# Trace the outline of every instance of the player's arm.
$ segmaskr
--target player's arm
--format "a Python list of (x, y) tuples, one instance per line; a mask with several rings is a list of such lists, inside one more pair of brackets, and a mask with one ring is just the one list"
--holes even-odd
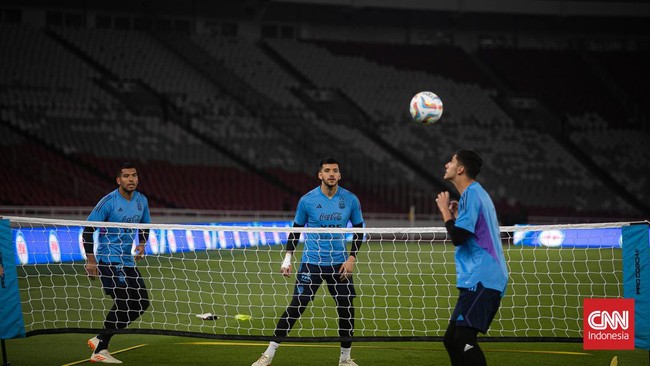
[[(299, 238), (300, 234), (296, 232), (291, 232), (288, 237), (286, 247), (286, 251), (284, 260), (281, 266), (281, 273), (286, 277), (290, 276), (292, 271), (292, 263), (293, 255), (299, 242)], [(305, 226), (294, 222), (292, 227), (303, 227)]]
[[(139, 260), (144, 258), (146, 242), (148, 241), (149, 235), (149, 229), (138, 229), (138, 244), (136, 247), (135, 260)], [(151, 222), (149, 209), (148, 204), (148, 200), (147, 202), (145, 198), (145, 205), (143, 215), (139, 223), (145, 223), (147, 224)]]
[[(357, 254), (361, 247), (363, 243), (363, 238), (364, 234), (362, 233), (354, 233), (353, 236), (352, 246), (349, 255), (349, 257), (353, 257), (356, 262), (356, 260)], [(363, 222), (361, 222), (361, 223), (353, 225), (353, 227), (360, 228), (364, 227), (363, 226)]]
[(82, 235), (84, 251), (86, 255), (86, 262), (85, 267), (88, 278), (89, 276), (92, 280), (98, 276), (98, 272), (96, 259), (94, 253), (94, 245), (93, 234), (96, 228), (92, 227), (85, 227)]
[[(437, 195), (436, 202), (440, 211), (448, 234), (455, 246), (463, 245), (473, 234), (473, 233), (465, 229), (456, 226), (456, 218), (458, 214), (457, 211), (458, 204), (452, 204), (450, 201), (450, 197), (449, 192), (444, 191)], [(456, 212), (452, 212), (453, 209)]]
[(139, 236), (138, 234), (139, 239), (138, 241), (140, 245), (145, 245), (148, 240), (149, 234), (149, 229), (140, 229), (139, 232)]
[(445, 226), (448, 234), (451, 239), (453, 244), (456, 246), (462, 245), (467, 242), (468, 239), (473, 235), (471, 232), (459, 227), (455, 226), (455, 219), (450, 219), (445, 222)]
[(138, 260), (144, 258), (145, 248), (147, 240), (148, 242), (149, 233), (149, 229), (139, 229), (138, 232), (138, 245), (136, 246), (136, 250), (135, 259)]
[(458, 216), (459, 210), (458, 212), (459, 206), (459, 202), (455, 200), (452, 200), (450, 203), (449, 208), (452, 214), (453, 219), (454, 218), (458, 218)]
[[(94, 253), (94, 242), (93, 235), (96, 229), (95, 227), (87, 227), (84, 228), (82, 235), (86, 257), (86, 262), (85, 267), (88, 277), (92, 279), (96, 278), (99, 274), (97, 266), (97, 262)], [(87, 221), (96, 222), (102, 222), (107, 221), (112, 209), (112, 203), (109, 196), (105, 196), (95, 207), (87, 218)]]
[[(341, 273), (341, 278), (346, 278), (354, 272), (354, 268), (356, 261), (357, 254), (361, 247), (363, 243), (363, 233), (353, 233), (353, 239), (351, 249), (347, 260), (343, 264), (339, 270), (339, 273)], [(358, 228), (363, 228), (363, 222), (359, 223), (352, 226)]]

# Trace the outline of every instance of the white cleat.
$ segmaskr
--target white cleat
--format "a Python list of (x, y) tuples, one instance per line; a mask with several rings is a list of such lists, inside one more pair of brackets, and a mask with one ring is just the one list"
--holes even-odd
[(263, 355), (255, 362), (250, 366), (270, 366), (271, 364), (272, 358), (265, 354), (261, 354)]
[(90, 359), (90, 362), (111, 363), (114, 364), (122, 364), (123, 362), (113, 357), (108, 351), (109, 350), (103, 350), (97, 353), (93, 353)]
[(349, 358), (345, 359), (347, 360), (340, 360), (339, 362), (339, 366), (359, 366), (358, 364), (353, 361), (353, 359)]
[(97, 347), (100, 342), (99, 338), (95, 337), (89, 339), (87, 343), (88, 347), (92, 350), (94, 351)]

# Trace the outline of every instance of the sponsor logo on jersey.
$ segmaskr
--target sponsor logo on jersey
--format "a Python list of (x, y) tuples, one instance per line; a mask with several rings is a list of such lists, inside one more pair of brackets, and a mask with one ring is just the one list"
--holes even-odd
[(122, 220), (122, 222), (133, 223), (139, 223), (141, 218), (142, 217), (138, 214), (128, 217), (124, 217)]
[(342, 219), (342, 213), (340, 212), (334, 212), (332, 213), (323, 213), (319, 216), (319, 220), (324, 221), (337, 221)]

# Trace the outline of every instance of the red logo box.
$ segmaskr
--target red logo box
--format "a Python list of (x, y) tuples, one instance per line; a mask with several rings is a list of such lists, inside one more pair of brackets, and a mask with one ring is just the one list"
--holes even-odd
[(632, 350), (635, 348), (634, 343), (634, 299), (584, 299), (583, 326), (584, 331), (583, 336), (583, 349), (588, 350)]

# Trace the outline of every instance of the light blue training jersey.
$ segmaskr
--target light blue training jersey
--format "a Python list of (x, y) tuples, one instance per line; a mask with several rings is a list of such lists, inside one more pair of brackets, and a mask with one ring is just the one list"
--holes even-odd
[[(130, 201), (124, 198), (117, 189), (101, 199), (87, 218), (88, 221), (110, 222), (133, 223), (151, 223), (147, 197), (135, 190)], [(97, 262), (101, 261), (105, 263), (123, 264), (125, 266), (135, 266), (135, 262), (131, 253), (132, 243), (136, 240), (137, 230), (125, 228), (100, 228), (97, 249)]]
[[(363, 218), (360, 203), (356, 195), (339, 186), (335, 195), (330, 199), (324, 194), (319, 186), (305, 194), (299, 201), (294, 220), (297, 225), (315, 228), (346, 228), (349, 221), (354, 225), (363, 224)], [(301, 262), (318, 265), (325, 265), (342, 264), (347, 260), (348, 256), (346, 248), (345, 234), (315, 233), (307, 233)]]
[(508, 279), (508, 272), (502, 247), (498, 222), (495, 207), (489, 195), (478, 182), (472, 182), (462, 194), (459, 203), (459, 211), (455, 226), (466, 230), (474, 234), (462, 245), (456, 246), (455, 255), (458, 288), (472, 288), (480, 281), (484, 287), (499, 291), (504, 294)]

